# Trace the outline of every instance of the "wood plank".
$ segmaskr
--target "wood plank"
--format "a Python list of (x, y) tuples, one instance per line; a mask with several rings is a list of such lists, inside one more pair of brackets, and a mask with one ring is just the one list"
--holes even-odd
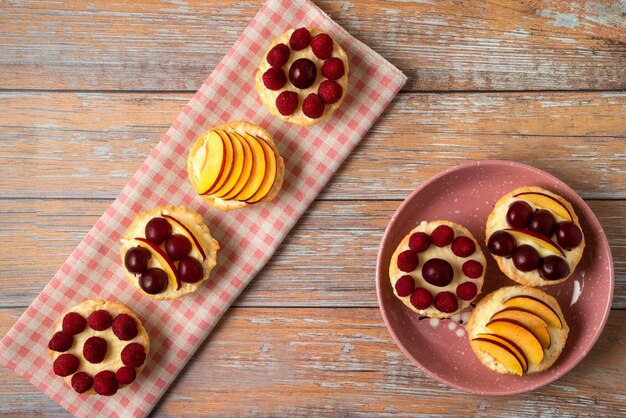
[[(406, 90), (535, 90), (622, 89), (626, 87), (625, 34), (624, 3), (616, 0), (604, 2), (585, 0), (575, 2), (502, 0), (487, 2), (368, 0), (349, 2), (318, 0), (317, 4), (350, 32), (387, 58), (409, 76)], [(5, 89), (27, 89), (196, 90), (219, 62), (261, 5), (262, 1), (242, 2), (233, 0), (203, 1), (144, 0), (140, 2), (77, 2), (13, 1), (0, 4), (0, 84)]]
[[(322, 201), (314, 204), (297, 225), (274, 256), (237, 301), (235, 305), (260, 307), (269, 306), (297, 306), (376, 307), (377, 303), (374, 289), (376, 257), (384, 229), (400, 201)], [(0, 270), (0, 307), (16, 307), (29, 305), (108, 206), (110, 201), (54, 200), (22, 200), (0, 201), (0, 237), (3, 243)], [(588, 201), (603, 226), (611, 246), (615, 264), (616, 280), (613, 308), (626, 309), (626, 243), (623, 238), (623, 232), (626, 228), (626, 201)], [(16, 281), (19, 276), (19, 287)]]
[[(438, 383), (420, 371), (405, 358), (393, 342), (376, 308), (358, 309), (318, 309), (314, 308), (284, 309), (232, 308), (194, 357), (154, 411), (157, 416), (191, 416), (206, 415), (207, 411), (222, 416), (282, 416), (343, 415), (442, 414), (457, 413), (508, 416), (512, 410), (518, 415), (573, 415), (616, 416), (626, 412), (623, 391), (619, 390), (625, 377), (626, 361), (620, 348), (626, 344), (626, 335), (623, 331), (626, 320), (626, 311), (613, 311), (605, 329), (596, 345), (579, 365), (555, 383), (526, 394), (504, 397), (490, 397), (465, 394)], [(0, 413), (49, 415), (62, 412), (61, 408), (24, 381), (5, 369), (0, 367)], [(20, 310), (2, 310), (0, 314), (0, 328), (4, 333), (20, 314)]]
[[(545, 170), (559, 177), (587, 199), (626, 198), (626, 92), (577, 92), (566, 93), (401, 94), (358, 147), (322, 194), (322, 199), (402, 199), (421, 182), (446, 169), (469, 160), (504, 159), (520, 161)], [(161, 94), (31, 93), (0, 93), (0, 197), (114, 198), (169, 126), (188, 99), (189, 95), (177, 93)]]

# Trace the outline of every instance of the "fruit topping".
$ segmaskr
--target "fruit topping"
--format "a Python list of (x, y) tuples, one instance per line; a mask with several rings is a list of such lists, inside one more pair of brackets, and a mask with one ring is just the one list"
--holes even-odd
[(271, 67), (263, 74), (262, 79), (265, 87), (271, 90), (279, 90), (286, 84), (287, 80), (284, 71), (280, 68)]
[(432, 243), (438, 247), (444, 247), (448, 245), (452, 242), (454, 237), (454, 233), (453, 229), (449, 226), (445, 225), (439, 225), (432, 231), (431, 235)]
[(159, 217), (155, 217), (149, 221), (146, 225), (145, 230), (145, 237), (154, 244), (159, 245), (165, 241), (172, 233), (172, 228), (169, 222), (165, 218)]
[(108, 396), (114, 395), (117, 391), (119, 386), (117, 381), (115, 377), (115, 373), (109, 370), (104, 370), (95, 375), (93, 383), (93, 387), (96, 392), (101, 395)]
[(189, 240), (186, 236), (179, 234), (173, 234), (166, 240), (164, 245), (166, 252), (172, 261), (177, 261), (188, 255), (192, 248), (191, 242)]
[(572, 217), (567, 208), (561, 204), (558, 200), (553, 197), (546, 194), (535, 192), (524, 192), (514, 196), (528, 201), (539, 207), (549, 210), (558, 216), (568, 221), (572, 221)]
[(427, 282), (435, 286), (443, 287), (448, 285), (453, 281), (454, 272), (450, 263), (445, 260), (437, 258), (432, 258), (425, 262), (422, 268), (422, 275)]
[(419, 260), (417, 255), (413, 251), (409, 250), (405, 250), (398, 255), (398, 259), (397, 263), (398, 269), (404, 272), (412, 272), (417, 268), (419, 264)]
[(550, 211), (543, 209), (538, 209), (535, 213), (531, 219), (528, 228), (530, 230), (538, 233), (547, 237), (551, 237), (554, 233), (556, 226), (556, 220)]
[(288, 61), (291, 52), (288, 46), (283, 43), (279, 43), (272, 48), (268, 53), (266, 58), (268, 63), (273, 67), (282, 67)]
[(532, 246), (528, 245), (521, 245), (516, 247), (512, 255), (512, 261), (516, 268), (522, 271), (526, 272), (531, 271), (537, 269), (540, 257), (538, 253)]
[(528, 328), (521, 324), (507, 319), (493, 319), (485, 326), (492, 332), (516, 343), (522, 351), (528, 360), (537, 365), (540, 364), (544, 357), (544, 353), (543, 348), (540, 342), (537, 338)]
[(112, 327), (113, 332), (120, 340), (125, 341), (131, 340), (137, 336), (138, 332), (137, 324), (134, 318), (127, 314), (123, 313), (116, 316), (113, 322)]
[(451, 247), (452, 252), (459, 257), (467, 257), (471, 255), (475, 252), (476, 248), (474, 241), (468, 237), (464, 236), (459, 236), (453, 240)]
[(102, 331), (108, 328), (112, 325), (113, 319), (111, 315), (108, 311), (104, 310), (96, 310), (89, 315), (87, 319), (87, 324), (88, 322), (89, 327), (97, 331)]
[(93, 379), (88, 373), (84, 372), (77, 372), (72, 376), (71, 381), (71, 385), (74, 390), (78, 393), (84, 393), (92, 387), (93, 383)]
[(526, 228), (528, 225), (533, 214), (533, 210), (531, 206), (527, 203), (523, 201), (516, 201), (509, 206), (506, 216), (506, 219), (509, 226), (519, 228)]
[(70, 312), (63, 317), (62, 327), (63, 331), (73, 335), (81, 333), (85, 328), (87, 324), (86, 320), (83, 316), (78, 313), (74, 312)]
[[(226, 163), (228, 159), (228, 152), (229, 148), (220, 135), (214, 130), (212, 130), (202, 137), (203, 142), (203, 147), (205, 151), (205, 157), (200, 170), (198, 181), (196, 186), (198, 194), (205, 194), (216, 188), (222, 178)], [(163, 240), (167, 239), (168, 234)]]
[(337, 102), (341, 97), (343, 93), (343, 89), (336, 81), (328, 80), (324, 80), (319, 86), (318, 90), (318, 94), (326, 104), (333, 104)]
[(489, 251), (493, 254), (498, 256), (502, 256), (506, 257), (511, 256), (517, 244), (515, 238), (509, 233), (505, 231), (501, 230), (493, 233), (489, 238), (487, 246)]
[(307, 47), (311, 42), (311, 35), (308, 29), (304, 27), (297, 29), (291, 34), (289, 43), (291, 48), (296, 51), (301, 50)]
[(247, 203), (255, 203), (259, 201), (269, 194), (274, 184), (277, 173), (277, 161), (276, 156), (272, 148), (264, 140), (257, 138), (257, 141), (261, 146), (263, 150), (265, 161), (265, 167), (262, 180), (256, 192), (252, 196), (247, 199)]
[(398, 296), (403, 297), (409, 296), (414, 291), (415, 287), (415, 282), (412, 276), (408, 275), (404, 275), (397, 280), (395, 284), (395, 289)]
[(299, 58), (292, 63), (289, 72), (289, 79), (294, 86), (301, 89), (305, 89), (310, 87), (314, 83), (317, 76), (317, 67), (312, 61), (306, 58)]
[(126, 385), (131, 383), (135, 380), (136, 376), (136, 371), (134, 367), (123, 366), (115, 372), (115, 377), (118, 383), (122, 385)]
[(192, 257), (186, 257), (181, 259), (178, 266), (178, 272), (180, 277), (183, 282), (190, 283), (194, 283), (198, 281), (202, 278), (203, 274), (203, 269), (202, 265), (199, 261)]
[(298, 105), (298, 94), (291, 91), (285, 90), (278, 95), (276, 99), (276, 106), (281, 115), (288, 116), (292, 114), (296, 109)]
[(543, 279), (550, 280), (558, 280), (564, 278), (568, 276), (570, 272), (569, 266), (565, 260), (558, 256), (554, 255), (543, 258), (539, 262), (539, 274)]
[(148, 249), (159, 263), (162, 268), (167, 274), (168, 280), (176, 290), (180, 289), (181, 284), (180, 279), (178, 275), (177, 270), (173, 262), (165, 252), (159, 247), (152, 242), (143, 238), (138, 237), (134, 239), (136, 239), (142, 247)]
[(71, 354), (62, 354), (58, 357), (56, 359), (53, 364), (53, 370), (56, 375), (63, 377), (68, 376), (74, 373), (78, 370), (79, 364), (79, 359), (75, 356)]
[(248, 180), (240, 192), (235, 197), (236, 200), (245, 201), (253, 197), (259, 190), (267, 173), (267, 165), (264, 148), (261, 144), (263, 140), (249, 134), (245, 133), (242, 136), (247, 142), (250, 147), (254, 161), (249, 179)]
[(138, 273), (140, 274), (146, 271), (148, 267), (148, 262), (151, 257), (150, 252), (146, 249), (142, 247), (137, 246), (129, 249), (126, 253), (125, 257), (124, 264), (127, 270), (133, 273)]
[(49, 342), (48, 347), (51, 350), (58, 352), (64, 352), (68, 350), (72, 347), (73, 343), (73, 337), (71, 334), (64, 331), (59, 331), (54, 334), (52, 338)]
[(475, 260), (469, 260), (462, 264), (462, 270), (465, 275), (469, 278), (475, 279), (481, 277), (483, 273), (483, 268), (482, 264)]
[(474, 341), (478, 340), (476, 339), (485, 340), (495, 343), (499, 345), (503, 345), (511, 351), (517, 358), (522, 366), (523, 372), (526, 372), (528, 368), (528, 361), (527, 359), (519, 347), (514, 343), (501, 336), (495, 334), (483, 333), (479, 333)]
[(558, 224), (556, 230), (556, 238), (559, 245), (566, 250), (570, 250), (578, 246), (581, 242), (583, 237), (582, 232), (578, 226), (572, 222), (566, 221)]
[(127, 366), (136, 368), (142, 366), (146, 358), (146, 354), (143, 345), (136, 343), (130, 343), (124, 347), (121, 353), (121, 357), (123, 364)]
[(141, 275), (139, 279), (139, 285), (146, 293), (151, 294), (157, 294), (161, 293), (166, 290), (168, 283), (168, 278), (166, 273), (162, 269), (156, 268), (151, 268)]
[(107, 344), (106, 340), (100, 337), (96, 336), (92, 336), (85, 341), (83, 348), (83, 355), (85, 359), (91, 363), (96, 364), (100, 363), (105, 358), (107, 351)]
[(509, 371), (521, 377), (525, 371), (524, 366), (520, 358), (513, 349), (502, 341), (481, 336), (472, 340), (472, 344), (480, 351), (488, 355), (503, 366)]
[(333, 40), (329, 35), (325, 33), (321, 33), (312, 38), (311, 42), (311, 46), (312, 50), (316, 57), (323, 60), (328, 59), (332, 55), (333, 49)]
[(330, 80), (336, 80), (342, 77), (345, 73), (345, 68), (343, 63), (341, 59), (332, 57), (326, 60), (323, 64), (321, 70), (323, 76)]
[(435, 308), (444, 313), (452, 313), (458, 309), (458, 301), (456, 297), (453, 293), (447, 291), (445, 292), (441, 292), (437, 294), (435, 298), (434, 303)]
[(559, 247), (549, 238), (536, 232), (530, 230), (526, 230), (513, 228), (506, 229), (506, 231), (515, 237), (516, 243), (525, 240), (529, 241), (541, 248), (550, 251), (551, 253), (563, 255), (563, 253)]
[(177, 219), (170, 215), (164, 214), (163, 217), (177, 224), (181, 227), (188, 238), (190, 238), (196, 248), (202, 257), (203, 261), (206, 259), (206, 255), (202, 245), (201, 246), (200, 241), (185, 224)]
[(540, 342), (545, 349), (549, 348), (551, 344), (551, 338), (547, 328), (547, 323), (540, 317), (534, 313), (519, 309), (511, 308), (507, 308), (500, 311), (493, 315), (491, 319), (506, 319), (521, 324), (530, 330)]
[(426, 309), (432, 304), (433, 298), (430, 292), (426, 289), (421, 287), (416, 289), (411, 295), (410, 300), (411, 304), (417, 309), (422, 310)]
[(425, 251), (430, 247), (431, 243), (431, 239), (429, 235), (423, 232), (416, 232), (410, 236), (409, 241), (409, 247), (414, 251), (418, 253)]
[(324, 104), (318, 95), (314, 93), (310, 93), (303, 101), (302, 110), (304, 114), (308, 117), (312, 119), (316, 119), (322, 116), (324, 109)]
[(465, 282), (458, 285), (456, 289), (456, 295), (461, 299), (467, 301), (473, 300), (476, 296), (478, 290), (476, 284), (472, 282)]
[(504, 306), (513, 308), (517, 308), (534, 313), (540, 317), (550, 326), (562, 329), (562, 323), (559, 316), (557, 314), (548, 304), (534, 297), (523, 295), (515, 296), (505, 301)]

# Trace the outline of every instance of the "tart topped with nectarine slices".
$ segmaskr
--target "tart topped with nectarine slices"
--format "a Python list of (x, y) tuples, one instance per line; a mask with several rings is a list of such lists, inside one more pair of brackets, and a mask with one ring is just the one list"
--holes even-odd
[(562, 197), (540, 187), (532, 186), (518, 188), (500, 198), (488, 218), (486, 226), (487, 248), (494, 257), (503, 273), (516, 282), (528, 286), (542, 286), (562, 283), (573, 273), (582, 256), (585, 245), (584, 235), (577, 216), (571, 204)]
[(182, 206), (178, 207), (167, 206), (156, 208), (148, 212), (144, 212), (137, 215), (121, 240), (120, 252), (127, 278), (133, 286), (146, 295), (155, 299), (175, 299), (195, 291), (205, 281), (209, 278), (211, 271), (216, 264), (216, 255), (220, 245), (212, 237), (209, 229), (204, 223), (201, 215)]
[(191, 184), (201, 198), (212, 206), (222, 210), (238, 209), (250, 205), (268, 202), (276, 197), (282, 185), (284, 174), (284, 163), (269, 133), (259, 126), (246, 122), (232, 122), (212, 128), (197, 139), (191, 149), (188, 159), (188, 174)]

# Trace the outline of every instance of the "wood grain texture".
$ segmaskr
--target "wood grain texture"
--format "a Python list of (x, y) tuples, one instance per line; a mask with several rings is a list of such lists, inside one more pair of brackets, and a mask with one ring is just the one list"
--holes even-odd
[[(502, 0), (487, 2), (377, 0), (327, 1), (315, 2), (346, 29), (391, 61), (409, 76), (406, 90), (533, 90), (622, 89), (626, 87), (626, 61), (624, 57), (626, 37), (626, 6), (622, 0), (561, 2), (556, 0)], [(0, 89), (22, 89), (197, 90), (260, 7), (261, 1), (146, 0), (141, 2), (81, 2), (9, 1), (0, 4)]]

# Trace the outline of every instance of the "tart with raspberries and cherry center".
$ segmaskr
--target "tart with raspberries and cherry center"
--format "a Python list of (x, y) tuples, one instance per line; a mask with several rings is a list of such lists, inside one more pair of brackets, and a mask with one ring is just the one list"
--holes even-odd
[(68, 310), (60, 319), (48, 344), (49, 355), (53, 361), (53, 372), (57, 375), (63, 377), (66, 383), (79, 393), (112, 396), (122, 387), (132, 383), (143, 369), (150, 347), (149, 336), (137, 316), (124, 305), (115, 302), (98, 300), (87, 300)]
[(449, 221), (439, 220), (429, 222), (423, 221), (401, 241), (391, 258), (389, 276), (394, 293), (405, 305), (418, 314), (432, 318), (448, 318), (468, 307), (481, 291), (485, 274), (486, 259), (475, 238), (465, 227)]
[(340, 106), (346, 94), (348, 79), (348, 58), (342, 47), (328, 34), (316, 28), (304, 28), (290, 29), (274, 40), (262, 60), (256, 75), (256, 87), (263, 105), (275, 116), (283, 120), (302, 126), (314, 125), (325, 119)]

